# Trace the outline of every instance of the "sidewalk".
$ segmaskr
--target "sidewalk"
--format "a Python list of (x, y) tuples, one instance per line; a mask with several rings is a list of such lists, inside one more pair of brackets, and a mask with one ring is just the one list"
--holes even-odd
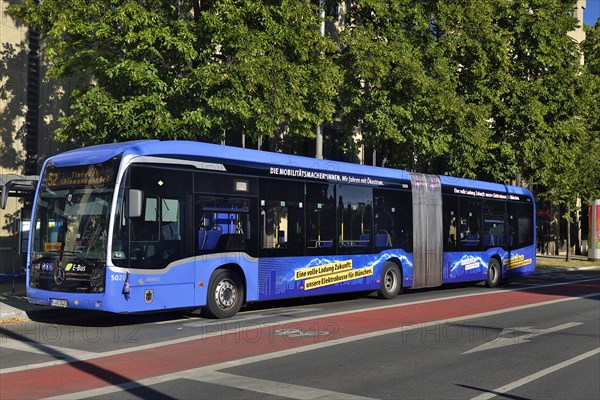
[[(43, 311), (52, 307), (30, 304), (27, 299), (25, 284), (25, 280), (19, 279), (18, 280), (0, 281), (0, 323), (22, 322), (29, 321), (29, 313)], [(575, 271), (579, 270), (586, 271), (594, 270), (600, 272), (600, 265), (594, 266), (567, 268), (537, 268), (535, 274), (537, 275), (561, 271)]]
[(24, 279), (18, 279), (14, 280), (0, 281), (0, 323), (16, 321), (14, 322), (29, 320), (28, 314), (29, 312), (42, 310), (50, 307), (46, 307), (30, 304), (27, 299)]

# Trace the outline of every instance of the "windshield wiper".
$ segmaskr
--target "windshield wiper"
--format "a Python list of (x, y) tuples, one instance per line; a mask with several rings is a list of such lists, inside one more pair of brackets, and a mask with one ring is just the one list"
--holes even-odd
[(48, 193), (53, 196), (56, 197), (58, 196), (57, 193), (50, 189), (46, 184), (42, 184), (41, 187), (40, 186), (42, 192), (47, 193)]
[(55, 257), (57, 253), (49, 252), (44, 252), (40, 254), (34, 254), (32, 257), (32, 263), (37, 263), (45, 259), (47, 259), (51, 260)]

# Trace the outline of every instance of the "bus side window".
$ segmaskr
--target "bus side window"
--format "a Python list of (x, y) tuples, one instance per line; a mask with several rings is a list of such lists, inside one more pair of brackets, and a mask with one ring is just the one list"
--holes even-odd
[(223, 196), (207, 196), (197, 195), (195, 200), (196, 232), (195, 244), (196, 253), (204, 254), (229, 251), (245, 251), (252, 257), (256, 257), (256, 233), (257, 229), (256, 218), (256, 206), (255, 199)]
[(309, 183), (306, 186), (306, 219), (307, 251), (309, 255), (320, 254), (331, 254), (335, 253), (336, 239), (336, 215), (335, 192), (335, 185), (331, 184)]
[(260, 252), (265, 255), (304, 255), (304, 237), (303, 233), (304, 221), (304, 184), (300, 182), (268, 179), (260, 179)]
[[(263, 233), (262, 248), (283, 248), (287, 247), (287, 241), (286, 232), (288, 232), (288, 207), (279, 205), (276, 202), (261, 200), (261, 215), (264, 220), (264, 228)], [(285, 202), (281, 200), (280, 204), (285, 204)]]
[(191, 184), (192, 174), (189, 172), (147, 165), (133, 165), (130, 171), (130, 179), (131, 189), (140, 190), (145, 195), (141, 215), (137, 217), (133, 216), (129, 218), (131, 226), (130, 240), (131, 244), (130, 267), (156, 269), (164, 268), (174, 261), (185, 257), (191, 252), (187, 250), (190, 240), (186, 240), (186, 197)]
[(483, 215), (484, 219), (483, 226), (483, 244), (484, 250), (493, 247), (505, 247), (505, 202), (497, 200), (485, 200), (483, 204)]
[(147, 196), (145, 199), (143, 212), (141, 216), (137, 218), (132, 218), (132, 241), (154, 241), (158, 240), (158, 198)]
[(459, 232), (458, 203), (458, 199), (456, 196), (444, 194), (443, 197), (443, 231), (445, 236), (444, 247), (444, 251), (455, 251), (459, 249), (457, 243)]
[(458, 213), (458, 197), (444, 193), (443, 198), (443, 225), (444, 223), (443, 230), (445, 236), (444, 245), (444, 251), (454, 251), (458, 250), (458, 242), (460, 231)]
[(377, 252), (389, 247), (400, 248), (408, 252), (412, 252), (413, 247), (412, 214), (412, 198), (410, 192), (405, 190), (373, 189), (374, 209), (374, 241), (375, 251)]
[(163, 198), (162, 201), (161, 235), (163, 240), (181, 240), (179, 211), (180, 207), (179, 200), (175, 199), (167, 199)]
[[(338, 254), (372, 253), (372, 248), (373, 214), (372, 199), (373, 197), (371, 188), (351, 185), (338, 185), (336, 193), (338, 206), (337, 210), (338, 214), (338, 235), (339, 239)], [(390, 245), (385, 247), (391, 247), (391, 237), (389, 240)]]
[(508, 201), (509, 229), (507, 240), (509, 247), (515, 249), (531, 245), (533, 244), (533, 205), (525, 203), (509, 202)]
[(473, 251), (481, 249), (481, 201), (477, 199), (461, 198), (460, 203), (460, 233), (461, 249), (464, 251)]

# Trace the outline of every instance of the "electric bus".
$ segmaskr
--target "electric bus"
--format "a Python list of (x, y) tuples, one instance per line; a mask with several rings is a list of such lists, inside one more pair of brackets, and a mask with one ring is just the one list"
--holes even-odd
[(236, 314), (245, 303), (348, 292), (373, 292), (384, 298), (393, 298), (405, 288), (424, 288), (465, 281), (484, 281), (493, 288), (505, 279), (532, 274), (535, 269), (535, 207), (532, 195), (525, 188), (445, 176), (419, 174), (396, 169), (345, 163), (199, 142), (146, 140), (84, 147), (47, 158), (35, 192), (28, 257), (26, 286), (29, 301), (36, 304), (120, 313), (132, 313), (181, 308), (200, 308), (204, 317), (227, 318)]

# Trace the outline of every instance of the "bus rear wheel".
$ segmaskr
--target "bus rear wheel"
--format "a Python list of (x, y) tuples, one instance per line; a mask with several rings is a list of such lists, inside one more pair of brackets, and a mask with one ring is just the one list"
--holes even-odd
[(378, 291), (378, 297), (385, 299), (391, 299), (397, 296), (401, 292), (402, 288), (402, 275), (397, 265), (391, 261), (387, 261), (382, 268), (380, 289)]
[(244, 287), (241, 278), (233, 271), (226, 269), (219, 269), (213, 273), (209, 284), (207, 296), (207, 306), (202, 308), (201, 313), (203, 317), (220, 319), (225, 318), (229, 318), (235, 315), (240, 310), (244, 296)]
[(488, 272), (486, 282), (486, 286), (492, 288), (500, 286), (502, 277), (502, 272), (501, 267), (499, 262), (496, 258), (492, 258), (489, 262), (488, 267)]

